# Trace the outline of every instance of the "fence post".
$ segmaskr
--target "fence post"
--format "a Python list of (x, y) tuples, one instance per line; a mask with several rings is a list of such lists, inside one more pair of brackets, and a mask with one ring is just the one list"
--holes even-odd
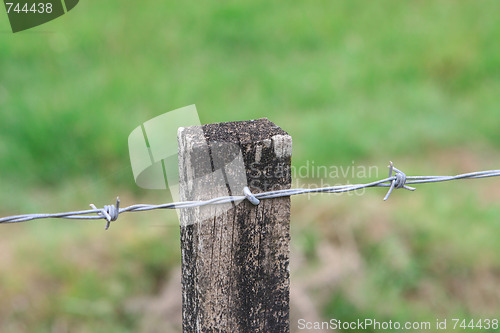
[[(181, 230), (183, 319), (183, 332), (289, 332), (289, 253), (290, 197), (263, 200), (256, 207), (246, 200), (225, 205), (214, 205), (180, 210)], [(243, 187), (238, 185), (238, 177), (242, 177), (252, 193), (291, 188), (291, 136), (266, 118), (257, 120), (213, 124), (180, 128), (178, 133), (179, 149), (180, 190), (181, 200), (207, 200), (223, 195), (243, 195)], [(234, 163), (241, 151), (243, 169), (239, 169)], [(208, 155), (209, 163), (203, 162)]]

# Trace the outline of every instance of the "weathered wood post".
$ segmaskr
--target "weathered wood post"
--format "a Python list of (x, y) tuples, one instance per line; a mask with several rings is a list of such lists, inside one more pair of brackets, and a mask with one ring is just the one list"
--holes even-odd
[[(180, 210), (182, 265), (183, 332), (289, 332), (289, 249), (290, 197), (263, 200), (256, 207), (246, 200), (223, 205), (214, 205)], [(252, 193), (291, 188), (291, 136), (265, 118), (251, 121), (232, 122), (180, 128), (178, 133), (179, 149), (180, 188), (181, 200), (205, 200), (228, 195), (243, 195), (243, 188), (247, 183)]]

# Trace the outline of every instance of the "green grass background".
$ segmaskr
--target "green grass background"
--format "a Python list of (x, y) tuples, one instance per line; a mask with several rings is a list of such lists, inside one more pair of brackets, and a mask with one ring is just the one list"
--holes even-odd
[[(312, 160), (318, 165), (378, 165), (382, 177), (389, 159), (409, 174), (444, 174), (498, 168), (500, 141), (500, 41), (499, 1), (358, 1), (272, 2), (262, 1), (204, 2), (112, 1), (82, 1), (68, 15), (26, 32), (11, 34), (6, 14), (0, 14), (0, 215), (82, 209), (89, 203), (108, 204), (119, 194), (124, 204), (166, 201), (164, 193), (139, 189), (134, 183), (128, 156), (127, 137), (134, 128), (159, 114), (196, 103), (202, 123), (268, 118), (293, 135), (293, 165), (298, 167)], [(383, 191), (373, 190), (362, 197), (330, 196), (293, 199), (292, 243), (313, 265), (321, 255), (318, 244), (325, 243), (344, 246), (338, 228), (349, 229), (355, 244), (350, 249), (360, 255), (362, 268), (328, 288), (328, 299), (317, 306), (324, 318), (354, 319), (366, 317), (404, 321), (443, 318), (491, 318), (500, 314), (500, 214), (497, 179), (423, 186), (413, 193), (397, 191), (388, 202), (382, 203)], [(159, 294), (159, 287), (180, 260), (176, 214), (168, 211), (125, 216), (105, 234), (102, 223), (43, 221), (0, 227), (0, 325), (2, 332), (50, 332), (69, 325), (73, 332), (131, 332), (141, 329), (141, 315), (130, 312), (124, 304), (135, 296)]]

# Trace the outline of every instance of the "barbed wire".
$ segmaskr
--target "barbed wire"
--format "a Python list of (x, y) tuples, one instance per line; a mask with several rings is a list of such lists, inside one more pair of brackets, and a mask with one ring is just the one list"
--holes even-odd
[(416, 189), (407, 185), (442, 182), (461, 179), (474, 179), (500, 176), (500, 170), (492, 170), (466, 173), (453, 176), (408, 176), (397, 168), (390, 161), (389, 170), (389, 177), (368, 183), (360, 184), (342, 185), (308, 189), (301, 188), (271, 191), (252, 194), (248, 187), (244, 187), (243, 191), (243, 195), (225, 196), (203, 201), (192, 201), (176, 202), (156, 205), (146, 204), (138, 204), (129, 206), (124, 208), (120, 208), (120, 200), (117, 198), (115, 205), (106, 205), (102, 208), (97, 208), (94, 204), (90, 204), (92, 209), (86, 210), (49, 214), (25, 214), (5, 217), (0, 219), (0, 224), (5, 223), (13, 223), (24, 222), (38, 219), (55, 218), (89, 220), (104, 219), (107, 221), (105, 229), (108, 229), (112, 221), (116, 221), (119, 215), (126, 212), (140, 212), (161, 209), (176, 209), (191, 208), (209, 205), (214, 205), (247, 200), (254, 205), (258, 205), (262, 199), (267, 199), (291, 196), (310, 193), (340, 193), (353, 191), (366, 188), (379, 187), (390, 187), (384, 198), (384, 201), (388, 199), (394, 189), (406, 189), (412, 191)]

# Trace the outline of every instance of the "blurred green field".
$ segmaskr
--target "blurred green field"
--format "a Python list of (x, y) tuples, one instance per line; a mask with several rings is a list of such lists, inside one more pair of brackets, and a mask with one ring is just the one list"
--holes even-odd
[[(157, 115), (187, 105), (196, 104), (202, 123), (268, 118), (293, 135), (295, 168), (313, 160), (318, 165), (376, 165), (382, 177), (389, 159), (408, 174), (444, 174), (500, 168), (500, 124), (500, 22), (496, 17), (499, 1), (365, 1), (271, 2), (258, 1), (182, 3), (147, 1), (125, 3), (113, 0), (104, 2), (83, 1), (67, 15), (29, 31), (12, 34), (5, 14), (0, 14), (0, 145), (0, 215), (84, 209), (89, 202), (103, 206), (119, 195), (125, 205), (142, 202), (159, 203), (169, 199), (165, 193), (140, 189), (134, 184), (128, 154), (127, 137), (134, 128)], [(319, 318), (353, 320), (366, 317), (394, 321), (435, 320), (439, 318), (492, 318), (500, 314), (500, 192), (497, 179), (420, 186), (416, 192), (397, 191), (384, 203), (382, 190), (369, 191), (363, 196), (319, 196), (293, 199), (292, 226), (292, 280), (308, 294)], [(2, 226), (0, 236), (0, 332), (164, 332), (177, 329), (166, 317), (156, 325), (147, 310), (135, 308), (136, 299), (158, 299), (171, 274), (180, 263), (179, 234), (175, 211), (125, 215), (104, 234), (104, 223), (48, 221)], [(326, 265), (321, 259), (331, 252), (349, 260), (331, 266), (337, 273), (334, 280), (320, 279), (317, 286), (306, 286), (306, 281), (321, 276)], [(303, 302), (292, 304), (292, 330), (301, 314)], [(317, 179), (301, 179), (303, 183), (317, 183)]]

